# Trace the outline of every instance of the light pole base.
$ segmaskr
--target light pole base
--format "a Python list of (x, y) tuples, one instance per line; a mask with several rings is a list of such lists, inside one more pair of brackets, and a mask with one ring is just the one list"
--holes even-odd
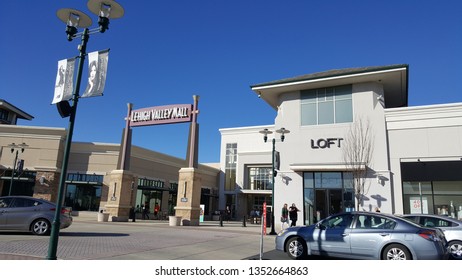
[(275, 217), (274, 219), (274, 214), (272, 214), (271, 217), (271, 232), (267, 235), (277, 235), (277, 233), (275, 231), (274, 225)]

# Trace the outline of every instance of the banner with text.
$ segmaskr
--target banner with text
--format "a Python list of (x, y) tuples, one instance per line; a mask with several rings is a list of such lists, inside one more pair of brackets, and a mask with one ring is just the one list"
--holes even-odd
[(187, 122), (191, 122), (192, 118), (192, 112), (193, 104), (175, 104), (177, 105), (172, 105), (153, 107), (134, 110), (131, 112), (130, 121), (130, 126), (142, 126), (163, 124), (174, 123)]

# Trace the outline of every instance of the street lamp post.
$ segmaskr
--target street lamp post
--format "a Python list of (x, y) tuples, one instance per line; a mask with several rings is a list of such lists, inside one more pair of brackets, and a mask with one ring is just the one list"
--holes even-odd
[[(275, 235), (277, 234), (275, 230), (274, 223), (275, 225), (275, 204), (274, 206), (275, 180), (276, 173), (275, 166), (275, 157), (276, 153), (275, 146), (276, 140), (275, 136), (272, 140), (272, 170), (271, 174), (272, 192), (272, 208), (273, 208), (271, 212), (271, 231), (268, 235)], [(281, 139), (280, 137), (281, 142), (283, 142), (285, 138), (285, 134), (291, 133), (290, 132), (290, 131), (284, 128), (282, 128), (275, 131), (275, 132), (281, 134)], [(265, 130), (258, 131), (264, 135), (264, 142), (266, 143), (268, 139), (268, 134), (272, 134), (274, 132), (272, 131), (267, 129), (263, 129)]]
[[(93, 23), (89, 16), (82, 12), (74, 9), (60, 9), (57, 13), (58, 18), (62, 21), (66, 23), (66, 32), (68, 41), (72, 41), (76, 37), (80, 35), (82, 44), (79, 47), (79, 60), (76, 83), (72, 96), (73, 106), (69, 105), (68, 101), (61, 101), (57, 108), (64, 108), (65, 113), (61, 114), (63, 117), (69, 116), (69, 123), (66, 140), (58, 190), (58, 194), (54, 219), (50, 235), (50, 239), (47, 258), (49, 260), (56, 260), (57, 247), (58, 243), (59, 233), (61, 223), (60, 218), (67, 171), (68, 162), (72, 140), (75, 118), (77, 110), (82, 72), (86, 53), (86, 49), (90, 34), (93, 34), (98, 32), (103, 33), (108, 29), (110, 18), (119, 18), (123, 16), (124, 12), (123, 8), (116, 2), (112, 0), (90, 0), (87, 4), (88, 9), (93, 13), (99, 16), (98, 23), (100, 27), (90, 30), (87, 28)], [(77, 28), (84, 28), (84, 32), (78, 33)]]
[(24, 143), (17, 145), (14, 143), (11, 144), (7, 146), (11, 148), (11, 153), (14, 153), (16, 150), (16, 152), (13, 165), (12, 173), (10, 182), (10, 186), (8, 195), (11, 196), (12, 192), (14, 177), (15, 172), (17, 163), (19, 150), (23, 153), (25, 149), (25, 147), (27, 147), (28, 146)]

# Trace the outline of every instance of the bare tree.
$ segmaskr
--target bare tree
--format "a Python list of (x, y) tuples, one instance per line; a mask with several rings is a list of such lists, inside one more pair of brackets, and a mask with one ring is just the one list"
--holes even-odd
[(367, 193), (369, 188), (366, 188), (367, 171), (370, 165), (372, 158), (374, 143), (374, 137), (371, 125), (369, 119), (365, 119), (357, 117), (350, 127), (344, 142), (343, 149), (343, 160), (351, 174), (352, 172), (356, 202), (356, 210), (359, 210), (359, 206), (363, 204), (364, 197)]

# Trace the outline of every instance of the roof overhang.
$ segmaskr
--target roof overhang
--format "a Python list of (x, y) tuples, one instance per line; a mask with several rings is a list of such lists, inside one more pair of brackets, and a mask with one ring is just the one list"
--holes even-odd
[(10, 111), (16, 114), (17, 118), (29, 120), (32, 120), (34, 117), (31, 115), (23, 111), (6, 101), (2, 99), (0, 99), (0, 109), (4, 109), (8, 111)]
[(262, 99), (275, 109), (280, 105), (280, 96), (284, 93), (311, 89), (336, 86), (348, 84), (353, 84), (371, 82), (382, 84), (384, 89), (385, 108), (406, 107), (408, 104), (408, 65), (404, 64), (397, 65), (373, 67), (352, 68), (337, 70), (333, 70), (312, 74), (305, 75), (251, 86), (251, 89)]

